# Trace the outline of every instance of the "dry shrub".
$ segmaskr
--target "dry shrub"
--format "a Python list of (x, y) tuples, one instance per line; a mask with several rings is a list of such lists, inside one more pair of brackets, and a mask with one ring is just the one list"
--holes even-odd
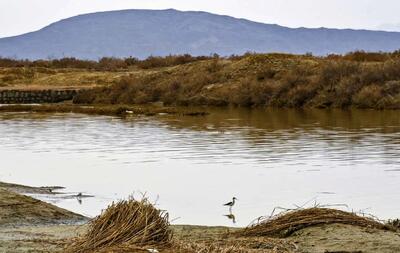
[(97, 66), (95, 67), (99, 70), (112, 71), (114, 71), (127, 68), (128, 66), (125, 60), (111, 57), (104, 57), (99, 60)]
[(396, 80), (400, 79), (400, 59), (396, 58), (397, 59), (387, 61), (383, 63), (383, 67), (382, 70), (384, 74), (385, 79), (382, 81)]
[(240, 83), (230, 90), (229, 98), (229, 102), (234, 105), (242, 106), (265, 105), (267, 104), (269, 100), (272, 96), (274, 92), (274, 88), (271, 83), (267, 82), (260, 82), (252, 78), (246, 78), (240, 82)]
[(344, 78), (354, 75), (358, 74), (360, 71), (360, 67), (359, 63), (357, 63), (346, 61), (331, 61), (333, 62), (328, 62), (323, 65), (320, 71), (319, 76), (319, 83), (321, 87), (329, 88), (329, 90), (333, 90), (336, 85)]
[(287, 95), (288, 99), (288, 106), (293, 107), (301, 107), (315, 96), (316, 92), (316, 87), (312, 87), (314, 86), (310, 84), (308, 85), (301, 85), (297, 86), (289, 91)]
[(186, 54), (182, 55), (171, 55), (163, 57), (161, 57), (151, 56), (144, 60), (136, 62), (136, 65), (141, 68), (146, 69), (174, 66), (193, 62), (208, 59), (212, 58), (211, 57), (201, 56), (197, 56), (197, 57), (189, 55), (190, 54)]
[(156, 209), (145, 197), (139, 201), (131, 199), (121, 201), (111, 204), (101, 215), (97, 217), (89, 223), (89, 228), (87, 233), (76, 240), (67, 251), (76, 253), (85, 252), (98, 252), (107, 250), (129, 249), (132, 251), (150, 247), (162, 248), (170, 245), (172, 238), (172, 232), (169, 227), (169, 217), (167, 212)]
[(371, 85), (369, 86), (363, 87), (353, 98), (353, 103), (356, 107), (363, 108), (375, 108), (379, 107), (378, 103), (382, 98), (382, 89), (380, 86), (376, 85)]
[(336, 107), (342, 108), (346, 107), (351, 106), (352, 102), (352, 99), (353, 95), (357, 93), (362, 87), (362, 85), (359, 81), (357, 77), (351, 76), (352, 77), (347, 77), (340, 80), (338, 84), (336, 85), (335, 86), (334, 90), (330, 92), (331, 98), (330, 96), (331, 101), (330, 102)]
[(359, 216), (354, 213), (350, 213), (344, 211), (326, 208), (316, 208), (298, 209), (284, 212), (271, 217), (260, 217), (257, 221), (246, 228), (236, 232), (237, 235), (242, 236), (256, 236), (279, 237), (287, 237), (297, 231), (308, 227), (326, 224), (333, 224), (337, 223), (381, 229), (389, 229), (391, 228), (371, 218)]
[(390, 81), (386, 83), (385, 84), (383, 88), (385, 93), (386, 94), (391, 95), (395, 95), (400, 94), (400, 81)]
[(351, 52), (347, 54), (343, 57), (346, 60), (362, 62), (381, 62), (387, 60), (390, 56), (389, 54), (381, 52), (372, 52), (358, 51), (354, 51), (356, 52)]

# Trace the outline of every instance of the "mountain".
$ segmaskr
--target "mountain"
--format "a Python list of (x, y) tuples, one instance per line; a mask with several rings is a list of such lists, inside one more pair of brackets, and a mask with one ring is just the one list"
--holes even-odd
[(400, 23), (389, 23), (387, 24), (383, 24), (378, 26), (377, 29), (380, 30), (385, 31), (389, 31), (400, 32)]
[(97, 59), (104, 56), (123, 57), (132, 56), (142, 58), (150, 56), (162, 56), (173, 54), (209, 55), (215, 53), (222, 55), (241, 54), (249, 51), (254, 52), (271, 52), (304, 53), (310, 52), (316, 55), (323, 55), (331, 53), (344, 53), (355, 50), (378, 51), (392, 51), (400, 48), (400, 33), (390, 32), (344, 29), (346, 30), (320, 28), (316, 29), (298, 28), (294, 29), (275, 25), (258, 23), (247, 20), (201, 12), (185, 12), (169, 9), (167, 10), (130, 10), (114, 11), (80, 15), (54, 23), (38, 31), (17, 36), (0, 39), (0, 56), (5, 57), (35, 59), (71, 57), (86, 59)]

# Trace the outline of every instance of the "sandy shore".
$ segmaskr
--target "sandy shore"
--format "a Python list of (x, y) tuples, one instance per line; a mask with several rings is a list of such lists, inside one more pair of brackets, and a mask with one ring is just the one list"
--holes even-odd
[[(348, 253), (352, 252), (373, 253), (379, 252), (384, 253), (391, 253), (400, 252), (400, 233), (356, 226), (337, 224), (330, 224), (305, 228), (284, 239), (266, 238), (230, 238), (227, 232), (233, 232), (235, 228), (221, 227), (183, 226), (172, 225), (176, 240), (188, 244), (194, 243), (207, 245), (216, 244), (221, 246), (240, 245), (242, 252), (268, 252), (335, 253)], [(32, 187), (12, 184), (0, 183), (0, 252), (63, 252), (64, 247), (75, 237), (87, 229), (87, 218), (22, 194), (32, 193), (39, 194), (52, 194), (53, 189), (58, 187)], [(174, 250), (169, 250), (165, 252), (174, 252)]]

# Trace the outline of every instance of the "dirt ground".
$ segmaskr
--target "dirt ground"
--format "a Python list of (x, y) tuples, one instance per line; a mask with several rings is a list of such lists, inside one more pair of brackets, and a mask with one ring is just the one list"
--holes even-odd
[[(225, 227), (179, 226), (172, 225), (174, 233), (174, 241), (178, 244), (184, 245), (185, 250), (179, 249), (160, 250), (160, 252), (222, 252), (227, 253), (246, 252), (287, 253), (291, 252), (308, 253), (391, 253), (400, 252), (400, 233), (375, 229), (339, 224), (325, 225), (305, 228), (284, 239), (253, 237), (242, 238), (231, 236), (230, 233), (238, 229)], [(0, 183), (0, 253), (53, 252), (63, 252), (65, 245), (71, 242), (73, 238), (86, 231), (87, 218), (21, 194), (22, 193), (38, 193), (49, 194), (49, 189), (57, 189), (57, 187), (48, 187), (36, 188), (18, 185)]]
[(400, 252), (400, 233), (394, 233), (394, 232), (348, 225), (336, 224), (331, 224), (314, 227), (310, 227), (302, 230), (292, 235), (289, 239), (296, 244), (298, 248), (297, 252), (306, 253), (351, 253), (391, 253)]

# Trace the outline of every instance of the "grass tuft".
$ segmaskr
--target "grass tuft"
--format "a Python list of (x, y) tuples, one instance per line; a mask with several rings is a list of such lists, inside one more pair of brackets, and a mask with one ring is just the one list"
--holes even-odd
[(246, 228), (234, 233), (240, 236), (252, 236), (263, 237), (261, 236), (283, 238), (289, 236), (295, 232), (308, 227), (326, 224), (343, 224), (380, 229), (389, 230), (394, 230), (391, 226), (386, 225), (372, 218), (360, 216), (354, 213), (352, 213), (334, 209), (313, 207), (315, 208), (300, 209), (292, 210), (280, 213), (271, 217), (262, 217), (258, 219), (252, 224)]
[(122, 249), (126, 252), (150, 248), (161, 248), (170, 246), (173, 234), (169, 226), (169, 216), (167, 212), (156, 209), (145, 197), (141, 200), (136, 200), (132, 198), (127, 200), (123, 200), (112, 204), (99, 216), (90, 222), (88, 232), (82, 236), (77, 238), (75, 242), (67, 249), (67, 252), (81, 253), (88, 252), (110, 252), (117, 251)]

